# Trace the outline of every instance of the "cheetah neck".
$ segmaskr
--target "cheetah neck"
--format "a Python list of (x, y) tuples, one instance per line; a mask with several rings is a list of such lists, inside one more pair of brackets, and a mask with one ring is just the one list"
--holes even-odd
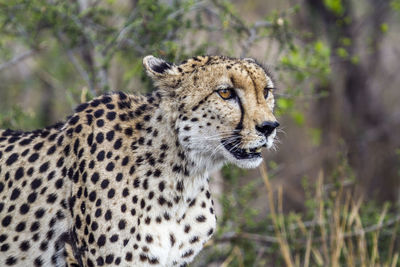
[[(164, 180), (165, 182), (162, 192), (167, 204), (166, 203), (165, 208), (170, 210), (173, 206), (169, 203), (174, 203), (173, 208), (180, 207), (179, 203), (186, 206), (202, 191), (208, 188), (208, 179), (209, 171), (216, 168), (215, 163), (207, 159), (206, 155), (200, 155), (191, 151), (187, 151), (180, 145), (177, 134), (176, 121), (179, 114), (177, 110), (165, 99), (158, 97), (154, 92), (153, 96), (147, 97), (148, 106), (142, 117), (143, 118), (147, 115), (152, 117), (148, 121), (144, 121), (141, 127), (140, 135), (137, 143), (143, 147), (142, 151), (144, 159), (148, 157), (148, 162), (152, 165), (157, 172), (161, 172), (160, 177), (154, 177), (154, 171), (149, 180), (149, 187), (160, 187), (160, 180)], [(145, 169), (148, 170), (149, 165), (143, 165), (137, 170), (137, 174), (146, 176)], [(159, 100), (154, 103), (149, 103), (149, 99), (157, 99)], [(146, 129), (152, 129), (152, 133), (147, 133)], [(159, 133), (154, 137), (155, 131)], [(151, 140), (151, 146), (148, 145)]]

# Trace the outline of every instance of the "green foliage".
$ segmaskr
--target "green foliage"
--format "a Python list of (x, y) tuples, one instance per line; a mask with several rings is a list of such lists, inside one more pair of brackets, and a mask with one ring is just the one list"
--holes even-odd
[(392, 0), (390, 3), (391, 7), (396, 11), (400, 11), (400, 0)]
[(14, 105), (12, 109), (6, 112), (2, 113), (0, 113), (0, 129), (24, 129), (28, 130), (30, 129), (32, 130), (40, 127), (40, 122), (33, 112), (27, 112), (23, 110), (20, 106)]
[(339, 16), (343, 14), (345, 9), (344, 9), (343, 5), (342, 0), (324, 0), (323, 2), (326, 7), (335, 14)]

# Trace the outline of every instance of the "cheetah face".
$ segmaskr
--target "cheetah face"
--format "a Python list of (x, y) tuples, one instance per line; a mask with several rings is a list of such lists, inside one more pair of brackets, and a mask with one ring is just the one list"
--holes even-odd
[(144, 61), (147, 71), (156, 83), (171, 99), (177, 118), (174, 126), (181, 144), (197, 161), (230, 162), (244, 168), (253, 168), (259, 165), (262, 160), (261, 152), (263, 147), (269, 148), (273, 147), (276, 134), (276, 129), (279, 125), (273, 114), (274, 102), (273, 94), (275, 86), (269, 73), (252, 59), (236, 59), (214, 56), (193, 58), (178, 65), (169, 64), (159, 59), (146, 57)]

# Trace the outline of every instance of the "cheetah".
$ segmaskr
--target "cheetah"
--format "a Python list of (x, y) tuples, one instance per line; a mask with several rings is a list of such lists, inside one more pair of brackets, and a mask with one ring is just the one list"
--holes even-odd
[(215, 231), (216, 218), (209, 186), (208, 173), (219, 169), (227, 162), (243, 168), (254, 168), (262, 162), (261, 148), (273, 146), (278, 123), (273, 114), (274, 100), (274, 83), (269, 72), (254, 60), (249, 58), (238, 59), (221, 56), (198, 56), (174, 65), (153, 56), (145, 56), (143, 64), (156, 89), (146, 96), (129, 95), (121, 92), (106, 94), (79, 105), (66, 121), (44, 129), (27, 132), (0, 130), (0, 266), (185, 266), (192, 261)]

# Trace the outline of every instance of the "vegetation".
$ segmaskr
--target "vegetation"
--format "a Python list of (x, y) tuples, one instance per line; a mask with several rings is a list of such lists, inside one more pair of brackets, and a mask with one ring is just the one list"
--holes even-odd
[(150, 53), (176, 63), (195, 54), (219, 54), (256, 58), (262, 62), (268, 62), (277, 75), (276, 79), (280, 88), (277, 92), (277, 113), (286, 133), (280, 133), (281, 144), (279, 153), (268, 154), (266, 162), (257, 173), (228, 166), (223, 169), (217, 206), (220, 206), (218, 231), (192, 266), (208, 266), (215, 264), (232, 266), (400, 266), (399, 163), (400, 138), (396, 133), (400, 131), (398, 77), (397, 47), (400, 1), (307, 0), (297, 4), (292, 1), (282, 1), (278, 4), (267, 1), (191, 0), (152, 1), (136, 0), (126, 1), (104, 0), (0, 0), (0, 128), (36, 129), (46, 126), (64, 118), (77, 104), (110, 90), (144, 93), (151, 89), (142, 67), (142, 58)]

